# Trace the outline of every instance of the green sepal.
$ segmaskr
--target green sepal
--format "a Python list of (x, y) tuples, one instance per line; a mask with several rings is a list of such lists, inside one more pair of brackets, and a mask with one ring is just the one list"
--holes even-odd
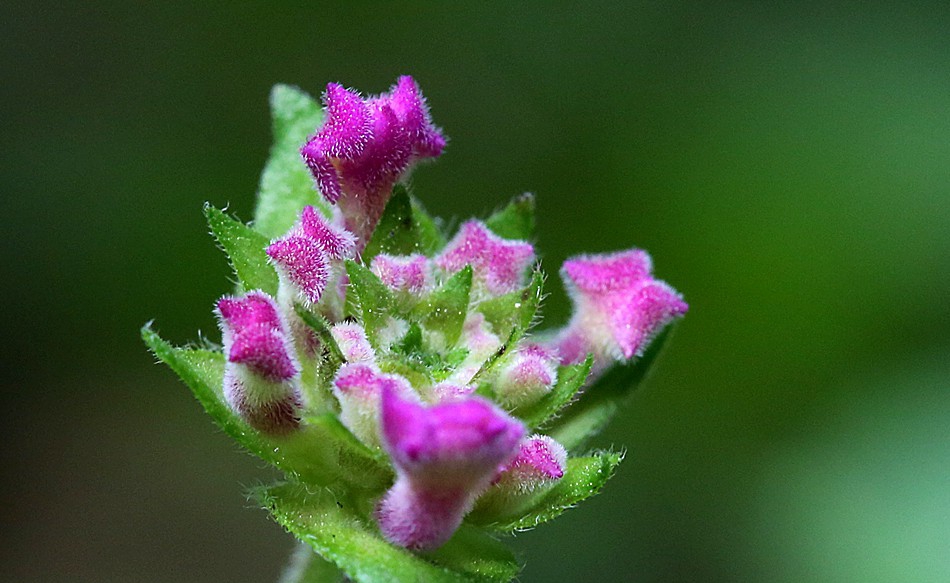
[(317, 191), (310, 173), (299, 152), (309, 136), (322, 124), (323, 116), (321, 105), (300, 89), (279, 83), (273, 87), (270, 95), (274, 140), (270, 155), (261, 175), (255, 213), (255, 228), (265, 236), (271, 238), (283, 235), (295, 223), (303, 206), (314, 205), (327, 215), (329, 207)]
[(413, 214), (419, 239), (420, 251), (424, 254), (431, 257), (443, 249), (447, 243), (441, 224), (441, 219), (434, 218), (428, 213), (420, 202), (414, 197), (410, 196)]
[(392, 255), (410, 255), (416, 253), (431, 255), (444, 245), (444, 239), (435, 223), (410, 196), (405, 186), (401, 184), (396, 184), (381, 218), (361, 255), (364, 264), (369, 264), (373, 257), (381, 253)]
[(233, 218), (206, 202), (204, 206), (204, 213), (212, 233), (226, 254), (238, 280), (238, 293), (258, 289), (275, 297), (278, 287), (278, 277), (276, 271), (268, 262), (268, 257), (265, 251), (270, 242), (268, 238), (249, 226)]
[(338, 460), (338, 444), (326, 431), (316, 426), (305, 424), (289, 435), (276, 437), (267, 436), (251, 428), (230, 409), (223, 397), (224, 356), (220, 352), (200, 349), (176, 348), (165, 341), (146, 324), (141, 331), (143, 340), (157, 358), (169, 366), (192, 391), (199, 402), (217, 425), (246, 449), (296, 479), (317, 484), (329, 483), (339, 477)]
[(486, 226), (493, 232), (500, 237), (513, 240), (529, 240), (534, 236), (535, 226), (535, 201), (533, 193), (524, 193), (511, 201), (507, 206), (491, 215), (485, 222)]
[(564, 411), (563, 415), (556, 419), (549, 427), (547, 433), (570, 451), (577, 451), (583, 447), (587, 440), (602, 431), (625, 400), (644, 380), (667, 343), (674, 327), (669, 327), (659, 335), (653, 341), (640, 359), (628, 365), (616, 365), (585, 389), (580, 398)]
[(364, 327), (368, 339), (373, 347), (379, 349), (378, 340), (378, 331), (387, 324), (392, 314), (394, 305), (394, 298), (392, 293), (370, 269), (352, 260), (346, 260), (345, 265), (346, 272), (349, 278), (349, 284), (347, 288), (345, 313), (357, 318)]
[(449, 542), (435, 552), (420, 556), (384, 541), (373, 523), (359, 512), (348, 499), (324, 488), (308, 489), (300, 484), (286, 483), (255, 491), (259, 501), (281, 525), (343, 571), (352, 580), (359, 583), (393, 583), (416, 582), (436, 583), (507, 582), (516, 576), (520, 568), (511, 552), (502, 544), (480, 529), (464, 525)]
[(457, 342), (461, 334), (468, 310), (469, 301), (473, 278), (473, 271), (471, 265), (467, 265), (446, 281), (423, 301), (414, 308), (413, 313), (414, 318), (422, 323), (427, 330), (439, 332), (444, 339), (445, 347), (451, 347)]
[(543, 296), (543, 285), (545, 276), (540, 269), (535, 269), (528, 285), (522, 289), (480, 302), (475, 309), (483, 314), (498, 336), (509, 334), (511, 330), (518, 328), (519, 332), (514, 341), (519, 340), (530, 328), (533, 324)]
[(622, 453), (602, 451), (588, 457), (568, 458), (565, 474), (561, 480), (546, 494), (516, 516), (500, 516), (492, 517), (478, 514), (477, 510), (469, 515), (469, 520), (493, 530), (507, 533), (529, 529), (554, 518), (580, 502), (598, 493), (615, 471), (623, 457)]
[(518, 408), (513, 412), (531, 429), (541, 427), (548, 422), (571, 401), (582, 387), (590, 372), (593, 362), (593, 358), (589, 356), (584, 362), (572, 365), (562, 365), (558, 367), (556, 385), (537, 402), (525, 407)]

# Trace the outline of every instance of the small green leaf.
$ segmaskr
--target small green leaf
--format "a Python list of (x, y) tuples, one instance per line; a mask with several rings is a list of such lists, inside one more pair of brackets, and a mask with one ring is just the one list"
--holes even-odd
[(555, 487), (517, 517), (497, 517), (486, 527), (502, 532), (510, 532), (529, 529), (558, 516), (568, 509), (599, 492), (608, 479), (612, 476), (623, 457), (621, 453), (609, 452), (598, 452), (590, 457), (572, 458), (568, 460), (565, 475)]
[(534, 194), (526, 193), (515, 198), (504, 208), (490, 216), (485, 223), (490, 230), (502, 238), (516, 240), (527, 240), (533, 238), (535, 227), (535, 205)]
[(267, 162), (261, 176), (255, 214), (255, 228), (266, 237), (271, 238), (284, 234), (294, 223), (305, 205), (314, 205), (325, 212), (329, 208), (317, 191), (310, 174), (299, 152), (309, 136), (321, 125), (323, 118), (322, 110), (319, 104), (303, 91), (291, 86), (278, 84), (272, 89), (270, 97), (273, 123), (274, 142)]
[(592, 357), (588, 357), (585, 362), (572, 365), (563, 365), (558, 367), (557, 382), (550, 392), (537, 402), (527, 407), (520, 408), (514, 412), (531, 429), (543, 426), (547, 422), (570, 402), (581, 388), (589, 375), (593, 361)]
[(585, 444), (586, 440), (602, 431), (624, 401), (646, 377), (671, 335), (672, 326), (657, 336), (640, 359), (629, 365), (616, 365), (589, 386), (575, 403), (550, 425), (548, 434), (570, 451), (577, 451)]
[(374, 524), (359, 515), (347, 499), (335, 495), (326, 488), (310, 491), (298, 484), (288, 483), (258, 490), (257, 494), (260, 501), (281, 525), (343, 571), (354, 581), (360, 583), (402, 583), (406, 582), (457, 583), (477, 581), (494, 582), (508, 582), (519, 572), (519, 566), (507, 549), (486, 534), (471, 527), (463, 529), (438, 551), (424, 558), (390, 544), (379, 535)]
[(192, 391), (199, 402), (219, 427), (249, 451), (295, 478), (317, 484), (329, 483), (339, 477), (337, 443), (321, 428), (306, 424), (290, 435), (279, 437), (268, 437), (251, 428), (233, 412), (224, 400), (222, 391), (224, 366), (224, 357), (220, 352), (196, 349), (176, 348), (165, 341), (147, 325), (141, 329), (142, 339), (159, 360), (168, 365)]
[(418, 234), (420, 248), (420, 252), (430, 257), (441, 251), (447, 242), (441, 228), (438, 220), (431, 217), (421, 204), (414, 197), (410, 197), (415, 222)]
[(273, 296), (277, 294), (278, 278), (274, 269), (268, 262), (268, 257), (265, 250), (269, 243), (268, 239), (257, 231), (206, 203), (204, 210), (211, 231), (228, 257), (239, 283), (239, 291), (261, 290)]
[(393, 310), (394, 302), (392, 293), (372, 271), (364, 266), (352, 260), (346, 260), (345, 266), (349, 281), (346, 297), (346, 313), (357, 318), (363, 324), (368, 339), (373, 346), (378, 349), (378, 331), (387, 324)]
[(467, 315), (473, 276), (473, 271), (471, 265), (467, 265), (457, 272), (414, 309), (414, 314), (428, 330), (440, 332), (444, 338), (446, 347), (451, 347), (457, 342), (461, 334), (464, 322)]
[(326, 351), (326, 356), (330, 362), (330, 368), (336, 369), (345, 362), (345, 358), (339, 346), (330, 331), (331, 325), (324, 316), (310, 311), (299, 303), (294, 303), (295, 313), (302, 319), (304, 323), (314, 331)]
[(514, 341), (519, 340), (530, 328), (540, 305), (543, 293), (544, 273), (537, 269), (533, 272), (531, 280), (525, 288), (494, 298), (483, 301), (475, 308), (482, 313), (499, 336), (507, 334), (516, 327), (519, 331)]

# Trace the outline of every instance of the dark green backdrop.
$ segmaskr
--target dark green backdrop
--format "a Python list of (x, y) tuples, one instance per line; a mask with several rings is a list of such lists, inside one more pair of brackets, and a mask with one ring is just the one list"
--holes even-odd
[[(539, 250), (551, 276), (568, 254), (640, 246), (652, 251), (658, 274), (684, 292), (692, 307), (655, 375), (597, 444), (627, 448), (627, 460), (602, 495), (560, 519), (515, 539), (528, 560), (522, 581), (874, 582), (950, 580), (950, 13), (944, 3), (508, 3), (348, 3), (344, 9), (246, 2), (164, 3), (6, 2), (0, 10), (0, 219), (5, 240), (2, 267), (3, 501), (0, 579), (14, 581), (273, 581), (292, 542), (244, 497), (244, 488), (273, 476), (216, 430), (171, 372), (153, 364), (137, 337), (146, 319), (176, 342), (217, 334), (209, 309), (229, 287), (227, 265), (208, 235), (200, 210), (206, 200), (250, 219), (257, 177), (270, 143), (266, 94), (275, 82), (295, 83), (316, 95), (328, 80), (379, 93), (403, 72), (416, 75), (451, 143), (442, 160), (415, 173), (415, 190), (434, 213), (455, 219), (484, 214), (526, 189), (539, 195)], [(550, 277), (547, 313), (556, 322), (567, 318), (567, 301), (556, 277)]]

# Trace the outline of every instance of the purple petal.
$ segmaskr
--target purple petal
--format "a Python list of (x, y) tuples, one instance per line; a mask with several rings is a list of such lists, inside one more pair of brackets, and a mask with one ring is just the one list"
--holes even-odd
[(511, 241), (503, 239), (492, 233), (485, 225), (478, 221), (470, 221), (463, 224), (459, 232), (435, 260), (438, 266), (448, 272), (456, 272), (468, 265), (472, 266), (475, 278), (490, 294), (499, 295), (518, 290), (525, 282), (525, 273), (535, 257), (532, 244), (521, 241)]

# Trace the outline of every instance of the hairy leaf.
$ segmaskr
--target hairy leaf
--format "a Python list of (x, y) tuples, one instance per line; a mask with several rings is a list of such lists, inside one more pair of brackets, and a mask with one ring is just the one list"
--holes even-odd
[(268, 257), (265, 250), (269, 243), (268, 238), (245, 224), (230, 217), (222, 211), (206, 203), (204, 210), (211, 231), (226, 254), (238, 279), (239, 292), (259, 289), (275, 297), (278, 286), (278, 278), (275, 270), (268, 262)]
[(249, 426), (233, 412), (224, 400), (222, 391), (224, 366), (224, 357), (220, 352), (199, 349), (177, 348), (167, 343), (147, 325), (141, 331), (143, 340), (159, 360), (168, 365), (192, 391), (199, 402), (217, 425), (250, 452), (275, 466), (294, 478), (317, 484), (329, 483), (339, 477), (339, 444), (334, 436), (319, 426), (305, 424), (297, 431), (288, 436), (272, 437), (260, 433)]
[(497, 235), (506, 239), (519, 240), (528, 240), (533, 237), (535, 228), (535, 203), (534, 194), (526, 193), (515, 198), (504, 208), (496, 212), (485, 221), (486, 226)]
[(638, 361), (628, 365), (616, 365), (587, 388), (578, 400), (550, 425), (548, 433), (570, 451), (576, 451), (583, 447), (587, 440), (602, 431), (625, 400), (646, 377), (670, 336), (672, 328), (668, 328), (656, 338)]
[(328, 205), (317, 191), (310, 174), (299, 152), (310, 134), (314, 133), (323, 120), (323, 115), (320, 105), (300, 89), (286, 85), (278, 84), (273, 87), (270, 97), (273, 123), (274, 142), (267, 162), (261, 176), (255, 214), (255, 228), (268, 238), (281, 236), (293, 225), (305, 205), (314, 205), (327, 213)]
[(472, 285), (473, 271), (471, 265), (467, 265), (446, 281), (441, 287), (430, 294), (428, 298), (415, 308), (414, 314), (424, 325), (427, 329), (442, 332), (447, 347), (453, 346), (459, 339), (468, 310), (469, 300)]
[(509, 532), (531, 528), (556, 517), (585, 499), (597, 494), (608, 479), (612, 476), (623, 457), (621, 453), (609, 452), (596, 452), (594, 456), (568, 459), (565, 475), (552, 490), (543, 496), (516, 517), (497, 517), (486, 527), (502, 532)]
[(589, 356), (584, 362), (573, 365), (563, 365), (558, 367), (557, 381), (553, 389), (535, 404), (517, 409), (514, 413), (531, 429), (540, 427), (550, 420), (572, 400), (584, 384), (591, 370), (593, 359)]
[(349, 281), (346, 297), (346, 313), (357, 318), (363, 325), (369, 341), (375, 348), (379, 348), (378, 343), (378, 331), (387, 324), (393, 310), (394, 300), (391, 292), (370, 269), (352, 260), (347, 260), (345, 264), (346, 271)]
[(400, 583), (407, 582), (456, 583), (476, 581), (495, 582), (510, 581), (520, 569), (512, 554), (500, 543), (483, 532), (471, 527), (464, 527), (442, 549), (423, 557), (392, 545), (379, 535), (375, 525), (360, 515), (345, 498), (336, 496), (330, 489), (308, 489), (298, 484), (288, 483), (260, 490), (256, 493), (261, 502), (281, 525), (347, 574), (353, 581), (361, 583)]

